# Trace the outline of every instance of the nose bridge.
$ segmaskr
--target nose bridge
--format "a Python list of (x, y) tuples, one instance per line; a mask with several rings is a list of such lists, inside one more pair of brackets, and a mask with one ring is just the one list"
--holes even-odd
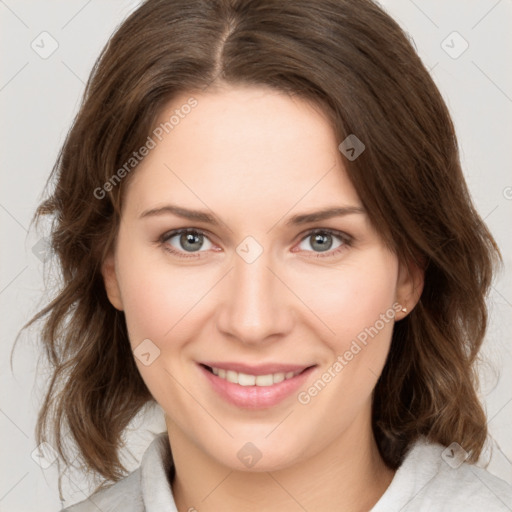
[(272, 335), (282, 334), (290, 328), (290, 315), (283, 285), (274, 275), (275, 270), (271, 271), (272, 266), (270, 251), (259, 249), (249, 240), (247, 244), (241, 243), (238, 248), (233, 260), (233, 268), (228, 277), (226, 285), (226, 296), (219, 318), (219, 328), (226, 333), (233, 335), (245, 343), (256, 343), (264, 341)]

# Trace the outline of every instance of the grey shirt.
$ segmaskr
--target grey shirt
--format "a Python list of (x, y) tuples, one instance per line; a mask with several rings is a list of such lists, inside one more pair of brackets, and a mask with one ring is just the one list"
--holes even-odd
[[(427, 442), (423, 437), (411, 446), (388, 488), (370, 512), (482, 512), (512, 512), (512, 486), (481, 468), (457, 460), (457, 448), (451, 450), (439, 444)], [(169, 479), (172, 469), (172, 459), (167, 432), (163, 432), (155, 437), (143, 456), (139, 468), (108, 488), (98, 492), (82, 502), (62, 510), (61, 512), (178, 512), (175, 504)]]

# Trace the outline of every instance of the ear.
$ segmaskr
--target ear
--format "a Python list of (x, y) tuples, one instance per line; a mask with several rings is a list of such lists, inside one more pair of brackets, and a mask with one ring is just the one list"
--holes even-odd
[(119, 284), (116, 272), (115, 259), (113, 252), (111, 252), (105, 259), (102, 265), (101, 270), (107, 295), (109, 300), (114, 307), (122, 312), (123, 308)]
[(396, 313), (395, 319), (396, 321), (400, 320), (409, 314), (419, 301), (424, 285), (424, 276), (425, 272), (423, 267), (414, 262), (410, 261), (406, 264), (404, 263), (400, 263), (396, 292), (396, 301), (402, 308), (406, 308), (406, 311), (401, 310)]

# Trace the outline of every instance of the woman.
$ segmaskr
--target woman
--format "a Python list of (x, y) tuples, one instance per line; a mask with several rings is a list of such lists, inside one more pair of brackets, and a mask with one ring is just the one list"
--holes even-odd
[[(320, 510), (511, 510), (512, 488), (476, 465), (487, 435), (485, 415), (477, 396), (474, 365), (488, 322), (485, 298), (500, 251), (472, 203), (461, 170), (452, 120), (436, 87), (399, 26), (370, 0), (257, 0), (148, 0), (119, 27), (100, 57), (87, 86), (84, 101), (55, 166), (56, 188), (36, 213), (55, 215), (51, 242), (62, 266), (63, 286), (57, 298), (33, 319), (46, 318), (42, 339), (55, 372), (38, 419), (37, 440), (51, 442), (67, 462), (64, 439), (74, 441), (87, 470), (113, 484), (67, 510), (227, 511)], [(144, 405), (156, 402), (164, 411), (167, 430), (153, 440), (136, 471), (127, 476), (119, 460), (123, 431)]]

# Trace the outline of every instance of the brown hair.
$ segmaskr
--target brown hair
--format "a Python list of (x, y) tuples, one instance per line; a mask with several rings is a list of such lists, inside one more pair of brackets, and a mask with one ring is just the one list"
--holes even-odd
[(339, 141), (354, 133), (367, 147), (355, 161), (345, 160), (346, 169), (374, 226), (402, 262), (415, 262), (425, 268), (425, 284), (419, 303), (405, 319), (395, 324), (389, 356), (373, 393), (373, 431), (383, 458), (392, 469), (398, 468), (409, 445), (421, 435), (446, 446), (456, 440), (470, 455), (469, 462), (477, 462), (487, 435), (485, 415), (476, 393), (477, 375), (474, 367), (487, 325), (486, 295), (501, 255), (491, 234), (475, 210), (461, 170), (454, 128), (442, 97), (403, 31), (383, 10), (370, 0), (147, 0), (119, 27), (98, 59), (85, 90), (83, 102), (51, 174), (56, 182), (50, 197), (39, 206), (34, 219), (53, 214), (51, 243), (62, 270), (62, 285), (55, 299), (28, 323), (45, 318), (42, 339), (53, 373), (37, 422), (36, 440), (50, 442), (68, 465), (63, 430), (68, 430), (86, 469), (114, 482), (126, 471), (119, 459), (123, 431), (142, 406), (154, 400), (137, 370), (130, 347), (123, 313), (108, 302), (100, 269), (116, 235), (120, 219), (122, 193), (129, 175), (100, 199), (92, 192), (103, 186), (146, 140), (162, 108), (179, 93), (197, 91), (219, 84), (246, 84), (266, 86), (310, 100), (328, 114)]

